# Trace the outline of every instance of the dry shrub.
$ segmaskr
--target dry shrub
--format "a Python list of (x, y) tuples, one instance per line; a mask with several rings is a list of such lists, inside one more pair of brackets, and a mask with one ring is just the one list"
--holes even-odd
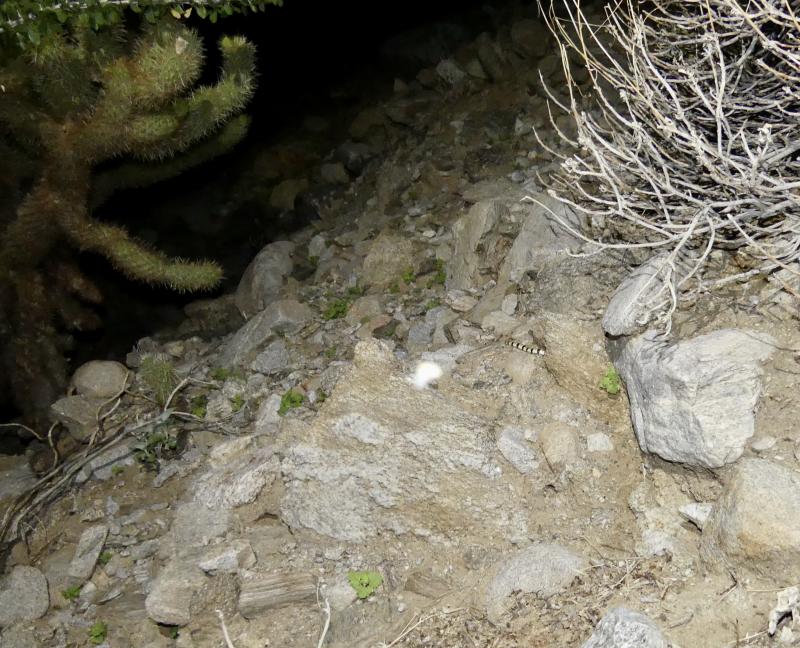
[[(546, 19), (559, 44), (570, 99), (562, 103), (549, 91), (550, 100), (575, 118), (577, 137), (559, 131), (560, 138), (571, 147), (568, 154), (555, 152), (562, 164), (551, 180), (551, 194), (569, 205), (590, 224), (589, 233), (572, 231), (597, 251), (612, 248), (645, 248), (662, 253), (656, 299), (650, 298), (647, 310), (668, 328), (677, 303), (716, 287), (778, 270), (786, 288), (797, 280), (800, 249), (800, 32), (796, 0), (658, 0), (646, 3), (624, 0), (606, 7), (603, 24), (591, 24), (578, 0), (566, 0), (558, 15), (552, 5)], [(708, 262), (714, 250), (730, 251), (737, 264), (734, 270), (714, 271)], [(589, 71), (588, 93), (573, 80), (571, 58)]]

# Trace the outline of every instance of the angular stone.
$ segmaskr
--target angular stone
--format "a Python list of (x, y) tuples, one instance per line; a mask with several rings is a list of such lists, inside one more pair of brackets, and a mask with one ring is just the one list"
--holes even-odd
[(363, 269), (361, 281), (364, 286), (384, 286), (401, 280), (401, 275), (408, 269), (414, 266), (413, 246), (410, 240), (392, 233), (383, 232), (373, 242), (363, 264)]
[(89, 441), (97, 428), (97, 421), (98, 411), (106, 399), (91, 399), (82, 395), (63, 397), (52, 404), (50, 409), (55, 419), (64, 425), (75, 440), (81, 442)]
[(484, 265), (485, 250), (493, 248), (492, 243), (485, 240), (494, 231), (501, 219), (508, 215), (508, 208), (502, 203), (495, 201), (483, 201), (477, 203), (453, 225), (454, 249), (452, 258), (447, 268), (446, 286), (448, 290), (458, 289), (463, 290), (482, 286), (481, 269)]
[(562, 422), (554, 420), (545, 425), (539, 432), (538, 437), (543, 452), (549, 465), (557, 470), (561, 470), (573, 464), (579, 457), (579, 441), (577, 431), (574, 427)]
[(267, 375), (277, 373), (287, 368), (290, 361), (290, 356), (285, 343), (281, 338), (270, 343), (265, 350), (258, 354), (251, 365), (251, 369), (260, 373)]
[(288, 241), (278, 241), (266, 245), (256, 256), (244, 272), (236, 290), (235, 297), (236, 306), (244, 317), (248, 319), (263, 309), (279, 296), (284, 280), (292, 272), (293, 266), (292, 255), (295, 245)]
[(191, 619), (193, 614), (201, 605), (206, 594), (206, 578), (201, 570), (193, 565), (173, 560), (164, 567), (153, 582), (145, 601), (145, 607), (149, 618), (155, 622), (164, 625), (179, 626), (186, 625)]
[(70, 587), (82, 584), (90, 578), (95, 568), (97, 561), (102, 550), (109, 530), (106, 525), (97, 525), (85, 530), (81, 535), (76, 550), (69, 567), (68, 574)]
[(524, 217), (521, 228), (511, 248), (506, 255), (500, 274), (513, 282), (518, 282), (529, 272), (541, 270), (544, 263), (549, 262), (555, 255), (563, 254), (580, 240), (566, 228), (581, 231), (581, 220), (570, 207), (545, 193), (532, 196), (536, 202), (521, 203), (524, 208)]
[(588, 561), (583, 557), (559, 545), (542, 543), (530, 546), (503, 562), (488, 587), (486, 594), (486, 606), (490, 619), (496, 620), (504, 613), (507, 603), (506, 598), (513, 592), (536, 593), (542, 597), (548, 597), (567, 589), (578, 575), (588, 567)]
[(703, 528), (701, 554), (707, 562), (723, 566), (732, 566), (737, 571), (749, 571), (768, 578), (774, 583), (787, 585), (800, 582), (800, 475), (788, 467), (762, 459), (745, 459), (739, 464), (733, 477), (728, 483)]
[(124, 388), (130, 372), (125, 365), (118, 362), (94, 360), (83, 364), (76, 370), (71, 379), (70, 385), (78, 394), (93, 399), (108, 399), (120, 393)]
[(270, 394), (260, 405), (256, 415), (255, 426), (255, 433), (260, 435), (277, 433), (281, 418), (278, 412), (282, 398), (276, 394)]
[(273, 302), (266, 308), (250, 320), (230, 339), (226, 342), (221, 353), (220, 362), (222, 366), (231, 367), (242, 366), (252, 360), (256, 353), (273, 334), (292, 334), (297, 332), (309, 321), (314, 317), (313, 311), (306, 305), (296, 301), (287, 299)]
[[(248, 445), (240, 451), (233, 452), (222, 461), (213, 461), (210, 469), (195, 480), (193, 487), (194, 498), (209, 508), (228, 510), (254, 502), (262, 490), (270, 486), (276, 479), (279, 473), (279, 462), (273, 447), (257, 448)], [(228, 443), (237, 443), (237, 439)], [(220, 451), (220, 446), (214, 450)]]
[(159, 555), (164, 559), (173, 560), (177, 557), (194, 554), (196, 549), (207, 545), (213, 540), (221, 537), (229, 530), (231, 523), (231, 516), (230, 511), (211, 508), (200, 502), (189, 502), (178, 506), (169, 532), (164, 541), (158, 547)]
[(510, 463), (522, 474), (527, 474), (532, 472), (538, 468), (538, 460), (536, 452), (526, 437), (524, 430), (516, 427), (506, 427), (501, 430), (497, 443), (498, 448), (506, 460)]
[(0, 579), (0, 627), (4, 627), (19, 621), (28, 621), (40, 618), (46, 614), (50, 604), (47, 579), (41, 571), (33, 567), (20, 565), (14, 567), (10, 574)]
[(662, 343), (653, 332), (628, 341), (615, 364), (624, 382), (629, 396), (634, 427), (640, 447), (667, 460), (714, 468), (736, 461), (742, 454), (748, 440), (754, 433), (754, 412), (761, 390), (761, 370), (759, 364), (770, 356), (774, 347), (769, 336), (741, 330), (724, 329), (673, 344)]
[(665, 640), (656, 624), (646, 616), (623, 607), (619, 607), (611, 610), (603, 617), (590, 638), (583, 644), (582, 648), (670, 648), (670, 644)]
[(587, 449), (589, 452), (604, 453), (614, 451), (614, 446), (612, 440), (605, 434), (601, 432), (593, 433), (587, 436)]
[(251, 618), (265, 611), (294, 603), (311, 602), (316, 600), (317, 586), (316, 580), (311, 574), (299, 572), (286, 574), (269, 574), (254, 576), (242, 582), (238, 604), (238, 611), (246, 618)]
[(253, 567), (256, 563), (256, 558), (250, 543), (245, 540), (235, 540), (212, 547), (203, 554), (197, 565), (205, 572), (212, 575), (218, 573), (237, 573), (242, 569)]

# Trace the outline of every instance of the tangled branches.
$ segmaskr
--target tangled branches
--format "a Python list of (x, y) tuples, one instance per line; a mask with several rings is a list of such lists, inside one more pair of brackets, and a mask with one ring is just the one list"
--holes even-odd
[[(648, 316), (660, 316), (668, 328), (678, 302), (719, 285), (778, 270), (800, 276), (800, 50), (800, 26), (796, 0), (661, 0), (646, 3), (624, 0), (607, 13), (602, 28), (590, 23), (577, 0), (567, 0), (565, 19), (550, 11), (547, 22), (558, 40), (569, 91), (568, 105), (549, 97), (576, 120), (576, 139), (559, 130), (559, 136), (576, 152), (559, 156), (562, 164), (553, 179), (551, 194), (569, 205), (603, 235), (594, 240), (565, 223), (561, 224), (597, 248), (649, 248), (662, 253), (658, 289), (648, 298)], [(707, 263), (713, 250), (734, 250), (737, 271), (712, 277)], [(591, 111), (584, 108), (580, 89), (571, 76), (570, 57), (585, 66), (590, 76)]]

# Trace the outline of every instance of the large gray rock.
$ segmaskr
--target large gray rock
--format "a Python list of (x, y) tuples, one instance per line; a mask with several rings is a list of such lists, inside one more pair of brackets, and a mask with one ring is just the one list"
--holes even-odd
[(607, 307), (603, 320), (603, 329), (610, 336), (631, 335), (641, 330), (650, 320), (659, 301), (668, 298), (663, 283), (667, 254), (658, 254), (633, 270), (623, 281), (614, 293)]
[(649, 332), (626, 343), (615, 364), (624, 381), (630, 401), (633, 424), (640, 447), (669, 461), (716, 468), (735, 461), (742, 455), (747, 441), (754, 433), (754, 410), (761, 391), (761, 364), (774, 350), (769, 336), (741, 330), (725, 329), (673, 344), (659, 341), (655, 333)]
[(0, 636), (0, 648), (40, 648), (41, 644), (34, 638), (32, 630), (27, 624), (21, 622), (17, 624), (4, 628)]
[(703, 528), (701, 552), (707, 562), (740, 571), (749, 571), (787, 585), (800, 582), (800, 474), (785, 466), (761, 459), (746, 459), (741, 462), (712, 511)]
[(536, 593), (542, 597), (548, 597), (565, 590), (588, 565), (587, 559), (561, 546), (553, 544), (536, 544), (525, 549), (508, 559), (501, 565), (487, 589), (486, 598), (487, 611), (491, 619), (497, 620), (506, 609), (507, 597), (513, 592)]
[(235, 304), (244, 317), (248, 319), (263, 309), (278, 297), (285, 278), (292, 272), (293, 264), (291, 256), (294, 250), (294, 244), (288, 241), (278, 241), (266, 245), (251, 262), (245, 271), (240, 281), (235, 294)]
[(243, 366), (251, 362), (269, 338), (276, 334), (295, 334), (310, 320), (314, 317), (314, 312), (306, 305), (294, 300), (287, 299), (275, 301), (251, 319), (230, 338), (223, 347), (220, 359), (222, 366), (227, 367)]
[[(439, 390), (417, 390), (386, 344), (373, 339), (356, 344), (354, 366), (341, 378), (315, 419), (309, 425), (295, 420), (284, 420), (278, 442), (286, 448), (281, 468), (286, 491), (280, 503), (281, 517), (290, 527), (308, 529), (339, 540), (361, 542), (384, 533), (413, 534), (434, 541), (457, 541), (505, 533), (511, 535), (512, 519), (526, 525), (530, 513), (524, 501), (508, 498), (509, 484), (532, 478), (510, 470), (502, 475), (490, 421), (467, 410), (441, 386)], [(463, 500), (468, 492), (469, 506)]]
[(0, 627), (4, 627), (19, 621), (28, 621), (40, 618), (47, 612), (49, 605), (48, 583), (43, 573), (34, 567), (20, 565), (13, 568), (10, 574), (0, 579)]
[(657, 625), (650, 619), (644, 615), (623, 607), (619, 607), (611, 610), (606, 614), (597, 626), (591, 637), (583, 644), (582, 648), (670, 648), (670, 644), (663, 636)]
[(124, 388), (130, 372), (125, 365), (114, 361), (103, 361), (95, 360), (82, 364), (72, 376), (70, 385), (78, 394), (95, 399), (107, 399), (119, 394)]

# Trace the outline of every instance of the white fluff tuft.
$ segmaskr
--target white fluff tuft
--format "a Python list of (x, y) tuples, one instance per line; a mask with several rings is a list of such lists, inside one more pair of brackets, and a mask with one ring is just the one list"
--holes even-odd
[(411, 379), (412, 384), (418, 389), (424, 389), (441, 377), (443, 373), (442, 368), (437, 363), (429, 361), (422, 361), (417, 364), (414, 375)]

